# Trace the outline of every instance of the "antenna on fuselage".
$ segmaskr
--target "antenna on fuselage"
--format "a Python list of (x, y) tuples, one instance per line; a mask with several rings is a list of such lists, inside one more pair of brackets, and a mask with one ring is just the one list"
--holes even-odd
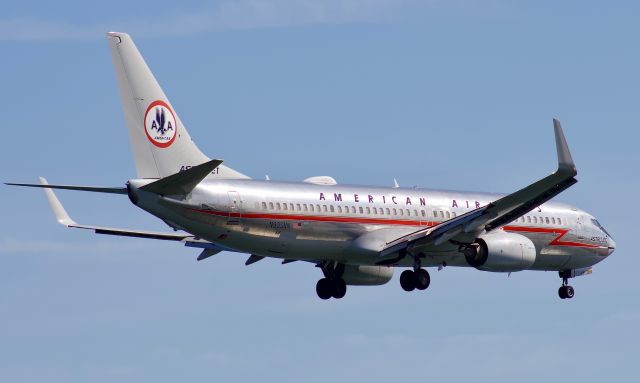
[(400, 187), (397, 180), (396, 179), (395, 177), (393, 180), (394, 185), (393, 188), (398, 188)]

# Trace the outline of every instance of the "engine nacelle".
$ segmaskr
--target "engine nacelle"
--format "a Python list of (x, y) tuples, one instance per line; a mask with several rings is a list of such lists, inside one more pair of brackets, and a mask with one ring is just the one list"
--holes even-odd
[(347, 285), (383, 285), (390, 281), (393, 275), (394, 271), (393, 267), (383, 266), (370, 266), (346, 265), (342, 277)]
[(503, 231), (484, 235), (478, 238), (472, 246), (465, 251), (465, 258), (469, 265), (483, 271), (500, 272), (508, 272), (519, 271), (527, 269), (534, 264), (536, 257), (536, 250), (532, 241), (527, 237), (517, 234), (505, 232), (501, 232)]

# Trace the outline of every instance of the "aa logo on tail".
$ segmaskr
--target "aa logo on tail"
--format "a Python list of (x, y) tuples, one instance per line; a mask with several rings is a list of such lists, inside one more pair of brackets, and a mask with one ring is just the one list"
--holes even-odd
[(167, 148), (173, 143), (176, 137), (177, 125), (175, 116), (168, 104), (160, 100), (156, 100), (150, 104), (145, 113), (144, 124), (146, 134), (151, 143), (160, 148)]

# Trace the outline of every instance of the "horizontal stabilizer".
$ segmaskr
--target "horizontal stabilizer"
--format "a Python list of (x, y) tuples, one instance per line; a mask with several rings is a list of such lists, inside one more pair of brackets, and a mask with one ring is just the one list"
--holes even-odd
[(189, 193), (206, 177), (215, 169), (222, 164), (223, 160), (211, 160), (202, 164), (192, 167), (188, 169), (171, 175), (148, 184), (142, 187), (141, 190), (162, 195), (185, 195)]
[(35, 187), (38, 188), (53, 189), (72, 190), (94, 192), (104, 193), (119, 194), (127, 194), (127, 189), (123, 187), (101, 187), (87, 186), (65, 185), (36, 184), (20, 183), (5, 183), (6, 185), (13, 186)]
[[(45, 188), (45, 193), (53, 211), (55, 217), (58, 222), (66, 227), (86, 229), (94, 230), (98, 234), (102, 234), (124, 236), (145, 238), (166, 240), (183, 241), (193, 237), (192, 235), (186, 234), (165, 233), (148, 231), (139, 231), (95, 226), (81, 225), (72, 220), (51, 188)], [(39, 177), (43, 186), (47, 186), (48, 184), (45, 178)]]

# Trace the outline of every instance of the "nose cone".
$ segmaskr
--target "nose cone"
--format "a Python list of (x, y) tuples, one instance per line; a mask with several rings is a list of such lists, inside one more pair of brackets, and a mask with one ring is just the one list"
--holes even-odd
[(608, 239), (608, 254), (606, 255), (611, 255), (615, 250), (615, 246), (616, 246), (615, 242), (610, 236)]

